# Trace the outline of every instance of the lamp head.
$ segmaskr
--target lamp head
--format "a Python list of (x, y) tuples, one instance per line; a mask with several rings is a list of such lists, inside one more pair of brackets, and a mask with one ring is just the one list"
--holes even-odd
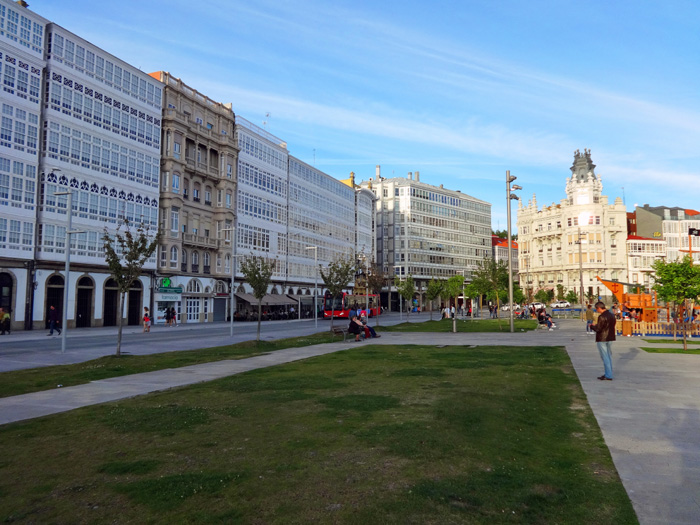
[(513, 185), (511, 189), (513, 191), (523, 190), (522, 189), (522, 187), (518, 185)]

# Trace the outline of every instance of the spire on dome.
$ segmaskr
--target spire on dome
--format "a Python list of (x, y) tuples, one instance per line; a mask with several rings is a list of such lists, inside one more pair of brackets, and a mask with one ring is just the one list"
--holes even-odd
[(594, 172), (595, 164), (592, 163), (591, 156), (591, 150), (584, 148), (584, 152), (582, 155), (579, 149), (574, 152), (574, 162), (571, 168), (572, 174), (572, 179), (573, 179), (579, 182), (585, 182), (590, 174), (594, 180), (596, 177)]

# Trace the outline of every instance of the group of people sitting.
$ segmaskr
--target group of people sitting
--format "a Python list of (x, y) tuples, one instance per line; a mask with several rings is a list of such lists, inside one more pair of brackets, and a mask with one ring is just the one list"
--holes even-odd
[(361, 312), (357, 310), (350, 310), (349, 317), (350, 320), (348, 330), (349, 333), (355, 335), (355, 341), (358, 342), (361, 340), (361, 336), (364, 334), (365, 339), (382, 337), (367, 323), (367, 319), (366, 315), (362, 315), (364, 311)]
[(546, 325), (549, 331), (553, 331), (556, 326), (552, 320), (552, 316), (547, 312), (545, 308), (540, 308), (537, 313), (537, 320), (540, 325)]

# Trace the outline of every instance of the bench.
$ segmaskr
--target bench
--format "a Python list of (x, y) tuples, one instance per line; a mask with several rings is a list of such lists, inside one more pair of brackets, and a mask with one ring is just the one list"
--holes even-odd
[(343, 336), (343, 340), (345, 343), (348, 333), (349, 333), (347, 327), (338, 326), (334, 326), (332, 330), (333, 335), (341, 335)]

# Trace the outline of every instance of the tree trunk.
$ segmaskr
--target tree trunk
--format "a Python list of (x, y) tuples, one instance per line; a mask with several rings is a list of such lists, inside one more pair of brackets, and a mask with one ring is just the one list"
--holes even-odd
[[(456, 316), (457, 310), (456, 306), (458, 301), (456, 296), (455, 299), (455, 313), (452, 317), (453, 330), (452, 328), (453, 333), (455, 333), (457, 332), (456, 327)], [(451, 310), (450, 308), (450, 314), (452, 315)]]
[(433, 302), (431, 299), (430, 304), (430, 321), (434, 320), (433, 319)]
[(410, 316), (411, 306), (412, 306), (410, 301), (407, 300), (406, 302), (408, 303), (407, 314), (407, 323), (411, 322), (410, 321)]
[(258, 299), (258, 313), (257, 334), (257, 342), (261, 341), (260, 340), (261, 328), (261, 303), (262, 299)]
[(122, 327), (123, 325), (123, 314), (122, 312), (123, 308), (124, 300), (126, 293), (120, 291), (118, 295), (117, 321), (118, 330), (116, 355), (117, 357), (121, 356)]

